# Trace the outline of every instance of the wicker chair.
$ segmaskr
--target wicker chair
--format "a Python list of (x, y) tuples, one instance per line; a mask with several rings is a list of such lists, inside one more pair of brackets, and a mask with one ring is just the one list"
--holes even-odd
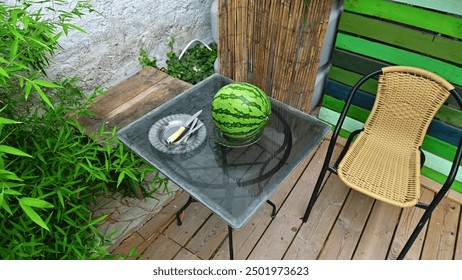
[[(420, 149), (427, 130), (435, 114), (452, 93), (462, 110), (462, 99), (451, 84), (442, 78), (430, 72), (418, 68), (401, 66), (390, 66), (374, 72), (362, 78), (353, 88), (344, 107), (332, 136), (324, 163), (303, 219), (306, 222), (320, 191), (322, 183), (327, 171), (337, 174), (342, 182), (353, 189), (370, 196), (375, 199), (400, 207), (410, 207), (415, 206), (426, 209), (421, 219), (397, 258), (403, 259), (429, 218), (432, 212), (450, 188), (455, 178), (462, 156), (462, 134), (452, 166), (445, 183), (429, 205), (419, 202), (421, 193), (420, 170), (425, 160), (424, 154)], [(379, 83), (375, 102), (370, 114), (362, 129), (352, 133), (334, 166), (330, 166), (331, 157), (339, 133), (350, 105), (356, 92), (364, 82), (380, 74)], [(356, 141), (352, 141), (356, 135)]]

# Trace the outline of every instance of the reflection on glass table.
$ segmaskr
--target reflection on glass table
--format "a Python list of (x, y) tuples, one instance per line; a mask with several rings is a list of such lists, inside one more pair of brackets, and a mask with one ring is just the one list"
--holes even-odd
[[(190, 195), (188, 202), (179, 213), (194, 201), (200, 202), (228, 224), (230, 249), (230, 258), (233, 259), (232, 230), (243, 227), (263, 204), (269, 203), (273, 208), (273, 214), (276, 214), (276, 206), (268, 200), (271, 195), (299, 164), (306, 157), (312, 152), (330, 130), (330, 126), (313, 117), (271, 98), (272, 114), (263, 134), (249, 143), (227, 143), (217, 138), (217, 131), (212, 122), (210, 105), (217, 90), (233, 81), (216, 73), (191, 88), (122, 129), (118, 134), (121, 141), (137, 154), (164, 174)], [(193, 149), (188, 148), (183, 152), (169, 153), (158, 147), (154, 147), (149, 139), (149, 131), (160, 119), (177, 114), (191, 114), (202, 110), (199, 120), (204, 123), (205, 139)], [(178, 214), (178, 223), (182, 224)]]

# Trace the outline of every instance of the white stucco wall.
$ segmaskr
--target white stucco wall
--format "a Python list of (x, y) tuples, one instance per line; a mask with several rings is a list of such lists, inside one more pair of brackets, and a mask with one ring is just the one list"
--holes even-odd
[[(97, 87), (105, 89), (132, 75), (141, 69), (138, 60), (140, 48), (145, 48), (151, 56), (159, 57), (158, 65), (163, 66), (165, 62), (165, 55), (168, 50), (168, 43), (173, 35), (176, 41), (175, 46), (178, 54), (192, 39), (200, 39), (208, 43), (213, 41), (211, 33), (210, 12), (211, 0), (92, 0), (93, 7), (103, 15), (89, 14), (75, 21), (76, 25), (86, 30), (88, 34), (73, 31), (69, 32), (69, 36), (60, 38), (60, 44), (63, 48), (52, 60), (48, 72), (49, 78), (54, 78), (61, 74), (68, 76), (79, 76), (82, 80), (81, 85), (85, 92), (91, 93)], [(70, 8), (79, 0), (68, 0)], [(9, 4), (17, 2), (17, 0), (4, 0)]]

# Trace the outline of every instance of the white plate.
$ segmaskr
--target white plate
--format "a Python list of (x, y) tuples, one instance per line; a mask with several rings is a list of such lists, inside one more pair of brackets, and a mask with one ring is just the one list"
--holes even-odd
[[(167, 145), (166, 139), (174, 132), (187, 120), (191, 117), (191, 115), (185, 114), (177, 114), (173, 115), (170, 115), (159, 120), (150, 128), (148, 136), (150, 141), (151, 145), (160, 151), (169, 154), (180, 154), (189, 152), (195, 149), (201, 145), (207, 137), (206, 129), (204, 125), (194, 132), (185, 143), (177, 145)], [(203, 123), (199, 119), (196, 125)]]

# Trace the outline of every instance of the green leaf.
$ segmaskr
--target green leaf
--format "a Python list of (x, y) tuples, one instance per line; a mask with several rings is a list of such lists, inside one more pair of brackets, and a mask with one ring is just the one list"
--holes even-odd
[(41, 208), (39, 209), (50, 208), (54, 208), (54, 205), (44, 200), (43, 200), (36, 198), (28, 197), (24, 197), (20, 199), (20, 203), (32, 207)]
[(64, 202), (63, 196), (60, 190), (58, 189), (57, 191), (57, 195), (60, 203), (63, 208), (65, 207)]
[(36, 90), (44, 102), (49, 105), (53, 110), (54, 108), (54, 107), (51, 102), (47, 96), (43, 91), (38, 85), (34, 83), (33, 85)]
[(5, 189), (3, 192), (3, 194), (14, 195), (21, 195), (21, 193), (17, 191), (13, 190)]
[(11, 47), (10, 54), (10, 59), (13, 60), (16, 58), (17, 53), (19, 45), (19, 39), (17, 38), (16, 37)]
[(125, 172), (123, 171), (119, 174), (117, 184), (117, 187), (119, 187), (123, 180), (125, 176)]
[(62, 88), (62, 86), (56, 84), (45, 80), (37, 79), (35, 81), (34, 79), (34, 84), (45, 87), (50, 88)]
[(71, 24), (67, 23), (69, 24), (66, 24), (66, 27), (71, 28), (78, 31), (83, 33), (86, 34), (88, 33), (83, 29), (75, 25)]
[(2, 194), (4, 193), (0, 194), (0, 207), (4, 209), (6, 211), (11, 215), (13, 214), (6, 200), (4, 200), (4, 195)]
[(6, 118), (0, 117), (0, 124), (17, 124), (21, 122), (16, 121)]
[(104, 220), (108, 217), (108, 215), (104, 215), (98, 218), (93, 220), (87, 225), (88, 227), (93, 226), (99, 223)]
[(19, 202), (20, 205), (26, 215), (35, 223), (41, 227), (49, 231), (49, 229), (48, 227), (39, 215), (31, 207), (23, 203), (22, 202), (22, 198)]
[(0, 169), (0, 178), (4, 180), (9, 180), (24, 181), (18, 177), (17, 176), (15, 173), (9, 171), (4, 169)]
[(8, 73), (3, 69), (5, 68), (0, 67), (0, 75), (5, 76), (3, 77), (9, 78), (9, 77)]
[(32, 156), (18, 149), (8, 146), (4, 145), (0, 145), (0, 153), (4, 153), (11, 154), (19, 156), (32, 157)]
[(25, 90), (24, 95), (26, 100), (27, 100), (30, 94), (32, 87), (32, 82), (29, 80), (27, 80), (25, 86)]

